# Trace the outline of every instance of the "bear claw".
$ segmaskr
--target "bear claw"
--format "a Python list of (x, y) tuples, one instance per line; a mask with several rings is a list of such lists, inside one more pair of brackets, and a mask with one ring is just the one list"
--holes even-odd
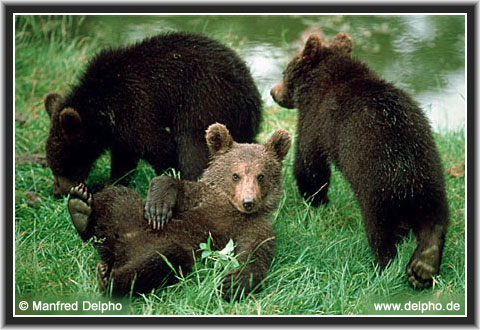
[[(162, 208), (162, 213), (153, 212), (149, 212), (153, 209), (149, 208), (146, 204), (145, 209), (145, 217), (147, 220), (149, 225), (151, 225), (153, 230), (163, 230), (164, 227), (167, 222), (171, 220), (172, 216), (172, 210), (170, 209)], [(158, 211), (159, 208), (154, 209)]]
[(108, 278), (109, 268), (107, 263), (101, 262), (97, 262), (96, 271), (97, 278), (99, 285), (101, 293), (105, 293), (108, 285)]
[(148, 223), (155, 230), (163, 229), (165, 224), (170, 221), (173, 215), (173, 208), (175, 207), (177, 196), (177, 188), (176, 183), (172, 178), (165, 176), (161, 176), (152, 179), (147, 196), (144, 212), (144, 216)]
[(423, 289), (432, 286), (433, 282), (433, 278), (438, 272), (440, 255), (440, 251), (438, 245), (433, 245), (426, 249), (421, 252), (415, 252), (415, 253), (407, 267), (406, 271), (409, 281), (413, 287), (419, 289)]
[(155, 220), (148, 220), (148, 224), (152, 226), (152, 229), (157, 230), (163, 229), (166, 222), (166, 221), (157, 217), (156, 216)]
[(70, 197), (68, 201), (68, 206), (69, 212), (71, 216), (73, 224), (79, 233), (84, 233), (87, 228), (92, 208), (92, 194), (88, 192), (87, 188), (82, 182), (76, 186), (70, 189)]

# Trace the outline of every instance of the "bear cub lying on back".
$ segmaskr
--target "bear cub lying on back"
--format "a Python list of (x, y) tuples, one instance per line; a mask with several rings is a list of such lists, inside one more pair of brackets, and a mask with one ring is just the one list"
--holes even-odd
[(175, 269), (181, 269), (184, 274), (190, 270), (194, 262), (193, 253), (211, 236), (213, 249), (222, 249), (231, 238), (236, 245), (235, 252), (241, 267), (229, 274), (221, 287), (227, 301), (238, 292), (244, 291), (245, 295), (255, 289), (265, 277), (273, 255), (275, 238), (270, 218), (282, 195), (282, 161), (290, 148), (291, 140), (288, 132), (278, 129), (264, 145), (236, 143), (225, 126), (221, 124), (214, 124), (207, 129), (206, 138), (211, 158), (210, 163), (198, 182), (182, 181), (166, 176), (155, 177), (150, 184), (144, 219), (144, 206), (140, 197), (135, 191), (119, 186), (110, 186), (92, 196), (83, 183), (71, 189), (68, 207), (73, 223), (83, 240), (87, 240), (93, 236), (97, 239), (94, 243), (103, 262), (96, 264), (100, 286), (104, 291), (112, 279), (111, 288), (113, 293), (119, 295), (128, 293), (133, 286), (133, 292), (149, 292), (164, 283), (173, 280), (170, 269), (161, 255), (165, 256)]
[(381, 79), (364, 64), (349, 56), (353, 46), (351, 37), (340, 32), (329, 44), (316, 35), (310, 35), (303, 50), (288, 64), (282, 81), (272, 88), (271, 94), (279, 105), (289, 108), (297, 108), (299, 113), (294, 171), (299, 190), (314, 206), (328, 202), (327, 192), (330, 180), (330, 163), (335, 164), (349, 182), (360, 206), (367, 237), (380, 267), (384, 268), (396, 252), (395, 244), (408, 227), (417, 235), (418, 246), (406, 268), (409, 281), (415, 288), (424, 288), (432, 285), (432, 279), (439, 271), (449, 213), (441, 162), (435, 146), (428, 121), (423, 112), (407, 94)]

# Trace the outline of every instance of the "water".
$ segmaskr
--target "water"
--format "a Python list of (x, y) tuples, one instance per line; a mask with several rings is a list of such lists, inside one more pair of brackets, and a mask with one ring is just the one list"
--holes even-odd
[(365, 62), (381, 76), (406, 91), (417, 101), (427, 114), (435, 131), (440, 132), (464, 128), (465, 122), (465, 19), (462, 15), (308, 15), (245, 15), (237, 16), (227, 15), (139, 16), (88, 16), (85, 20), (82, 32), (99, 38), (104, 46), (129, 44), (160, 32), (182, 30), (202, 33), (219, 40), (234, 48), (246, 61), (251, 70), (267, 106), (275, 104), (269, 94), (271, 87), (280, 80), (285, 65), (295, 50), (303, 46), (301, 39), (306, 37), (312, 31), (320, 31), (329, 38), (341, 31), (350, 34), (354, 41), (353, 54)]

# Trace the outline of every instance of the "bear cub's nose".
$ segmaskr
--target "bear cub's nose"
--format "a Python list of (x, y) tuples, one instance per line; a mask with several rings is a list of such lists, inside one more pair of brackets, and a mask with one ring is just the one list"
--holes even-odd
[(243, 206), (245, 210), (250, 211), (254, 208), (255, 204), (255, 200), (251, 198), (244, 198), (243, 201)]

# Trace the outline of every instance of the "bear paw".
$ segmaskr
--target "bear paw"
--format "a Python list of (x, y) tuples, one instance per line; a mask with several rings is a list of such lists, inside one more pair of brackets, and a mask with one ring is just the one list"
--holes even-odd
[(172, 208), (169, 204), (161, 202), (154, 204), (147, 202), (145, 206), (145, 218), (148, 220), (148, 224), (151, 225), (154, 230), (158, 230), (163, 229), (165, 224), (172, 218)]
[(420, 252), (416, 251), (414, 255), (408, 265), (406, 271), (409, 281), (413, 287), (419, 289), (423, 289), (431, 286), (433, 282), (433, 277), (438, 273), (440, 257), (440, 251), (438, 245), (433, 245), (428, 248)]
[(107, 263), (101, 262), (97, 262), (96, 270), (96, 274), (100, 290), (103, 294), (105, 294), (107, 290), (108, 285), (109, 273), (109, 267)]
[(164, 226), (172, 217), (173, 213), (173, 208), (176, 206), (178, 189), (176, 181), (168, 176), (163, 175), (151, 180), (145, 206), (144, 217), (152, 227), (155, 230), (163, 230)]
[(92, 209), (92, 194), (87, 191), (87, 187), (82, 183), (81, 183), (76, 186), (70, 189), (70, 197), (68, 201), (68, 206), (69, 212), (71, 216), (73, 224), (79, 233), (85, 233), (88, 226), (89, 219)]

